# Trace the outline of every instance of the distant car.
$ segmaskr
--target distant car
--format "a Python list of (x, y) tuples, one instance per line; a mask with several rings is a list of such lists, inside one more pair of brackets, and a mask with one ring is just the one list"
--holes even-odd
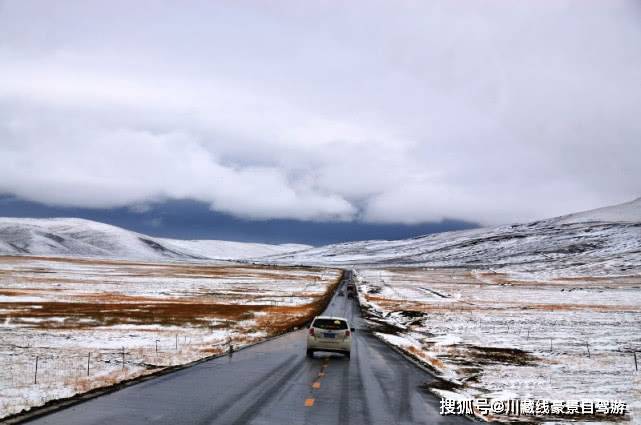
[(307, 356), (311, 358), (316, 351), (334, 352), (343, 354), (348, 358), (350, 358), (351, 351), (352, 333), (354, 329), (350, 327), (347, 319), (339, 317), (321, 316), (317, 316), (313, 321), (309, 328), (307, 339)]
[(345, 291), (341, 290), (338, 292), (338, 296), (344, 296), (344, 292)]
[(347, 294), (347, 298), (349, 299), (354, 298), (354, 293), (351, 291), (350, 290)]

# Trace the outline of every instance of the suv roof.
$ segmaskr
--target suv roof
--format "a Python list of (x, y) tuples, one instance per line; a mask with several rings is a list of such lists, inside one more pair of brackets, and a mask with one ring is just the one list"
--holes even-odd
[(314, 319), (314, 320), (319, 319), (323, 319), (338, 320), (342, 320), (346, 322), (348, 322), (348, 320), (347, 319), (343, 317), (331, 316), (316, 316)]

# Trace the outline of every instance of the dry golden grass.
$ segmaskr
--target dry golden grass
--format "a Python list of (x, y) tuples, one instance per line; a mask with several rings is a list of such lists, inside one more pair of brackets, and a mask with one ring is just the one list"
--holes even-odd
[[(127, 324), (146, 325), (202, 326), (209, 327), (212, 320), (240, 321), (254, 318), (254, 313), (263, 312), (267, 314), (256, 319), (257, 328), (279, 333), (303, 324), (322, 311), (325, 304), (325, 297), (308, 304), (294, 306), (248, 305), (198, 302), (194, 303), (186, 300), (179, 302), (163, 302), (156, 299), (152, 300), (141, 297), (130, 297), (114, 296), (115, 301), (127, 298), (126, 302), (77, 302), (38, 302), (0, 303), (3, 309), (12, 311), (7, 315), (20, 324), (20, 319), (35, 318), (43, 320), (32, 325), (41, 328), (53, 328), (76, 329), (97, 326), (110, 326)], [(55, 317), (65, 317), (64, 322), (46, 320)]]
[[(334, 278), (323, 293), (301, 290), (293, 294), (269, 292), (269, 300), (286, 300), (292, 296), (310, 298), (314, 301), (305, 304), (289, 306), (262, 302), (260, 296), (247, 292), (248, 287), (255, 287), (251, 292), (270, 291), (270, 282), (299, 282), (302, 274), (306, 282), (321, 282), (321, 268), (239, 265), (221, 266), (217, 265), (144, 263), (113, 260), (18, 256), (0, 256), (0, 263), (18, 265), (14, 270), (5, 270), (0, 279), (0, 294), (8, 297), (37, 296), (45, 299), (35, 302), (0, 302), (4, 319), (8, 318), (14, 323), (42, 329), (78, 329), (99, 326), (132, 325), (194, 326), (211, 328), (215, 321), (235, 322), (254, 318), (255, 313), (262, 313), (256, 319), (256, 328), (269, 334), (280, 333), (303, 324), (322, 311), (340, 280)], [(156, 295), (131, 295), (120, 292), (120, 283), (142, 277), (178, 278), (182, 277), (212, 279), (220, 282), (230, 278), (231, 286), (211, 290), (205, 289), (186, 295), (177, 292), (166, 294), (161, 291)], [(63, 263), (73, 269), (80, 267), (78, 279), (55, 275), (56, 270), (46, 268), (46, 262)], [(3, 288), (1, 284), (5, 281), (25, 282), (36, 287)], [(109, 273), (100, 279), (103, 265)], [(237, 290), (234, 285), (247, 280)], [(180, 288), (180, 280), (172, 284)], [(90, 277), (83, 281), (82, 276)]]
[(21, 264), (26, 264), (30, 266), (21, 270), (46, 273), (53, 273), (45, 267), (32, 267), (33, 262), (42, 261), (75, 265), (100, 266), (114, 266), (126, 276), (137, 276), (137, 272), (142, 276), (150, 275), (155, 272), (160, 273), (164, 277), (175, 275), (192, 275), (205, 274), (211, 277), (232, 275), (237, 276), (244, 274), (252, 278), (257, 272), (259, 276), (269, 276), (269, 270), (276, 271), (271, 277), (281, 278), (286, 271), (322, 271), (323, 268), (311, 266), (284, 266), (247, 264), (239, 265), (232, 264), (214, 265), (191, 263), (164, 263), (142, 262), (123, 260), (40, 256), (17, 256), (5, 255), (0, 257), (0, 263)]
[(444, 363), (440, 360), (436, 358), (429, 356), (423, 351), (413, 346), (408, 346), (405, 350), (409, 352), (416, 358), (428, 364), (437, 370), (441, 370), (445, 367)]
[(486, 303), (472, 304), (464, 302), (455, 302), (439, 304), (430, 304), (401, 300), (390, 299), (368, 295), (364, 295), (367, 301), (373, 302), (387, 310), (392, 311), (418, 311), (426, 313), (433, 313), (457, 311), (463, 313), (469, 313), (495, 311), (516, 311), (520, 310), (541, 311), (551, 311), (560, 312), (565, 311), (620, 312), (624, 311), (631, 312), (641, 312), (641, 304), (617, 305), (605, 304), (551, 303), (534, 303), (494, 301), (490, 304)]

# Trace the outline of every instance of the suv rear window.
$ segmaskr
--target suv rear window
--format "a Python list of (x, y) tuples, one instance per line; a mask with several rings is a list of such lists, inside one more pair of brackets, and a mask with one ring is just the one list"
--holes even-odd
[(345, 321), (336, 319), (316, 319), (313, 323), (312, 327), (317, 328), (328, 330), (339, 330), (348, 329), (347, 323)]

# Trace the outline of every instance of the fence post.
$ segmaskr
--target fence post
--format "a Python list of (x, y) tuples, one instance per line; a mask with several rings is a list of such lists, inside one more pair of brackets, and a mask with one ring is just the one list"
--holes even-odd
[(589, 359), (591, 356), (590, 352), (589, 343), (590, 342), (586, 341), (586, 346)]
[(638, 371), (638, 367), (637, 358), (636, 352), (632, 353), (634, 354), (635, 368), (636, 371)]
[(89, 351), (88, 355), (87, 368), (87, 376), (89, 376), (90, 370), (90, 364), (91, 354)]
[(552, 338), (550, 338), (550, 352), (551, 352), (553, 351)]
[(34, 384), (37, 384), (37, 379), (38, 365), (38, 361), (39, 359), (37, 355), (36, 357), (35, 365), (34, 380)]
[(126, 348), (122, 347), (122, 368), (124, 371), (125, 367), (125, 349)]

